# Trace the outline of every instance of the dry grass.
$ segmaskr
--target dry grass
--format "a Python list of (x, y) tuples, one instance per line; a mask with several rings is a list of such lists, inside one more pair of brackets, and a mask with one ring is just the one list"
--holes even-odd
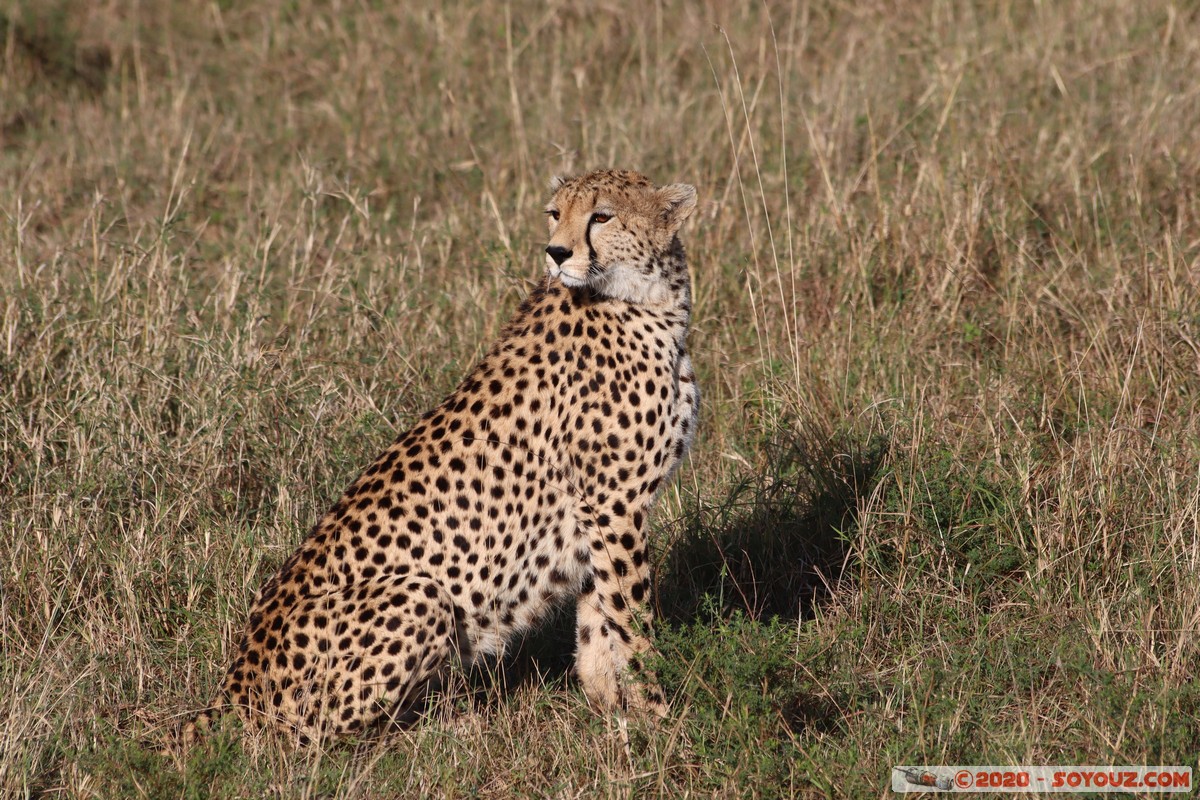
[[(17, 797), (468, 796), (867, 796), (885, 793), (893, 763), (1197, 763), (1200, 650), (1200, 144), (1200, 13), (1165, 2), (945, 3), (449, 3), (5, 0), (0, 14), (0, 792)], [(487, 687), (466, 712), (385, 742), (288, 755), (275, 742), (218, 738), (178, 773), (138, 743), (166, 720), (208, 699), (252, 593), (369, 457), (458, 380), (539, 273), (547, 176), (607, 164), (699, 185), (704, 207), (686, 232), (698, 305), (691, 345), (706, 398), (697, 447), (658, 515), (665, 677), (678, 711), (661, 730), (636, 730), (630, 759), (610, 722), (592, 716), (561, 668), (555, 636), (529, 644), (543, 670), (509, 690)]]

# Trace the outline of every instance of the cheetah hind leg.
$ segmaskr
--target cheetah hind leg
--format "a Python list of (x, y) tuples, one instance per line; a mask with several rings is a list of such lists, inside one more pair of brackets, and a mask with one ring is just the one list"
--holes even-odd
[(409, 723), (417, 716), (428, 693), (445, 679), (456, 657), (462, 658), (463, 638), (448, 593), (437, 581), (425, 577), (394, 575), (354, 583), (331, 594), (298, 604), (289, 615), (288, 657), (277, 658), (269, 676), (276, 723), (307, 741), (376, 730), (384, 725)]
[(174, 759), (180, 768), (188, 753), (213, 731), (224, 718), (225, 710), (217, 704), (192, 714), (181, 721), (170, 724), (142, 740), (142, 744), (147, 750), (155, 752), (161, 757)]

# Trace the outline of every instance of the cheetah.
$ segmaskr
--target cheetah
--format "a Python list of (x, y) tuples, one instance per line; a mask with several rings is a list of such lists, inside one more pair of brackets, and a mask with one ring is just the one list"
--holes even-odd
[(650, 507), (691, 446), (697, 423), (699, 393), (686, 345), (691, 305), (690, 278), (678, 230), (696, 207), (696, 189), (683, 183), (659, 187), (636, 172), (606, 170), (551, 180), (545, 274), (480, 362), (445, 400), (394, 441), (351, 485), (258, 594), (215, 702), (183, 727), (188, 740), (226, 711), (257, 727), (269, 727), (303, 742), (366, 732), (406, 713), (454, 662), (502, 654), (508, 641), (541, 622), (557, 604), (576, 602), (575, 667), (583, 692), (595, 709), (663, 716), (667, 706), (644, 661), (651, 648), (647, 532)]

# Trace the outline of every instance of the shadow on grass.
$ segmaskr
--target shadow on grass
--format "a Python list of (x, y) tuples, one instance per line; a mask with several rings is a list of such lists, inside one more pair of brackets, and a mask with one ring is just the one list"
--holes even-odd
[[(727, 636), (730, 622), (737, 625), (796, 621), (811, 618), (831, 589), (842, 582), (860, 501), (872, 491), (887, 453), (887, 442), (881, 437), (794, 428), (771, 444), (765, 471), (742, 476), (725, 496), (713, 503), (700, 502), (664, 533), (669, 544), (656, 572), (656, 617), (661, 633), (673, 641), (680, 635), (705, 638), (701, 631)], [(565, 608), (540, 629), (525, 638), (502, 664), (486, 667), (505, 692), (534, 681), (553, 682), (564, 679), (573, 665), (574, 609)], [(814, 718), (826, 718), (829, 710), (814, 697), (812, 708), (802, 703), (792, 710), (793, 724), (803, 726)]]
[(842, 731), (851, 699), (825, 685), (813, 638), (804, 636), (797, 622), (813, 617), (820, 605), (857, 570), (847, 569), (860, 506), (875, 487), (888, 450), (885, 438), (798, 428), (778, 440), (767, 455), (765, 471), (744, 477), (718, 503), (701, 503), (680, 522), (657, 577), (659, 681), (667, 695), (686, 704), (694, 737), (725, 759), (743, 759), (748, 751), (768, 754), (758, 767), (783, 777), (789, 773), (795, 738), (809, 731), (837, 737)]
[(657, 617), (668, 624), (683, 624), (702, 619), (725, 618), (736, 610), (755, 620), (809, 618), (832, 585), (840, 583), (846, 562), (849, 539), (857, 524), (858, 502), (872, 490), (886, 454), (887, 444), (881, 437), (859, 439), (849, 434), (825, 434), (799, 429), (771, 448), (766, 472), (744, 476), (725, 497), (713, 504), (700, 503), (679, 524), (657, 578)]

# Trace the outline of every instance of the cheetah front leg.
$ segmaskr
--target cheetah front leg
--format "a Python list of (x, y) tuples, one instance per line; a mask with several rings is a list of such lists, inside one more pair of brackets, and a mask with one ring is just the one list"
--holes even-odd
[(576, 669), (585, 694), (595, 706), (606, 709), (617, 708), (637, 713), (647, 712), (659, 717), (665, 716), (666, 708), (661, 691), (646, 667), (646, 657), (653, 651), (650, 641), (652, 614), (649, 603), (650, 573), (646, 538), (641, 528), (645, 517), (641, 512), (610, 519), (607, 515), (589, 516), (579, 525), (589, 537), (592, 571), (579, 596), (577, 608), (577, 632)]

